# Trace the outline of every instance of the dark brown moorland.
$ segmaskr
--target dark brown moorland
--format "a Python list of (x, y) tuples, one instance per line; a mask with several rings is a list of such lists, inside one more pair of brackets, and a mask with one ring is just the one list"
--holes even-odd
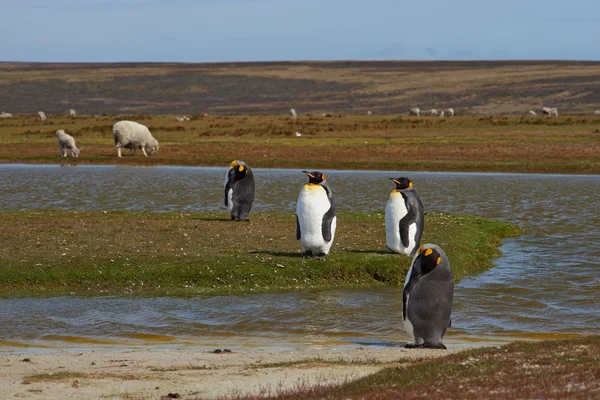
[(326, 112), (350, 114), (364, 114), (369, 110), (376, 114), (391, 114), (406, 113), (410, 107), (431, 108), (454, 108), (459, 115), (524, 115), (530, 108), (539, 112), (542, 106), (558, 107), (560, 114), (591, 114), (600, 107), (600, 62), (558, 61), (336, 61), (330, 62), (177, 63), (56, 64), (48, 63), (0, 63), (0, 110), (16, 114), (33, 114), (40, 110), (50, 114), (63, 114), (71, 107), (83, 114), (283, 114), (292, 106), (301, 114)]

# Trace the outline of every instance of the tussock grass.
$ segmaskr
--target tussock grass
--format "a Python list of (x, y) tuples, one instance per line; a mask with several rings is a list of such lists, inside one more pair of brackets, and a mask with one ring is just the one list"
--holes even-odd
[[(65, 294), (97, 295), (130, 293), (148, 295), (188, 295), (224, 292), (286, 290), (323, 287), (373, 287), (383, 285), (396, 285), (403, 280), (410, 263), (409, 258), (390, 253), (385, 248), (384, 213), (339, 212), (336, 239), (330, 255), (323, 260), (305, 259), (299, 254), (300, 244), (295, 238), (295, 217), (293, 213), (275, 213), (253, 214), (251, 223), (237, 223), (230, 221), (225, 213), (148, 213), (117, 211), (105, 213), (92, 211), (28, 211), (24, 212), (5, 212), (0, 215), (0, 291), (3, 296), (49, 296)], [(441, 214), (426, 214), (424, 241), (439, 244), (449, 256), (456, 280), (489, 268), (503, 238), (519, 235), (519, 229), (512, 224), (468, 216)]]

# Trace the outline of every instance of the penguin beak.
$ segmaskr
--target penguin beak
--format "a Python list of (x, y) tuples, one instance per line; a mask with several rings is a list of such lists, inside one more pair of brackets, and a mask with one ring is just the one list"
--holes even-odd
[(395, 183), (395, 184), (400, 185), (400, 182), (394, 178), (387, 178), (391, 180)]
[(310, 177), (310, 178), (315, 179), (315, 177), (309, 172), (305, 170), (301, 171)]

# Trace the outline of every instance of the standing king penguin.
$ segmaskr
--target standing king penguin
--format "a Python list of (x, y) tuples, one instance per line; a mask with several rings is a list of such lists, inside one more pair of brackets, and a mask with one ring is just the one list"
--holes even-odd
[(414, 190), (412, 182), (406, 177), (388, 178), (396, 184), (396, 188), (390, 194), (386, 207), (385, 214), (386, 236), (386, 245), (389, 250), (412, 257), (418, 248), (424, 228), (424, 208), (418, 193)]
[(228, 209), (232, 220), (239, 221), (249, 221), (248, 215), (251, 209), (254, 198), (255, 186), (254, 176), (251, 170), (244, 161), (234, 160), (231, 164), (228, 172), (225, 187), (225, 205)]
[(303, 171), (309, 178), (309, 182), (303, 186), (300, 192), (297, 203), (296, 215), (297, 227), (296, 238), (301, 240), (302, 249), (305, 256), (319, 257), (323, 257), (328, 254), (332, 245), (336, 228), (336, 207), (332, 197), (332, 192), (326, 183), (326, 179), (325, 175), (317, 171), (313, 172)]
[(448, 258), (445, 253), (438, 245), (426, 244), (420, 248), (413, 260), (405, 281), (403, 292), (403, 301), (402, 314), (404, 329), (410, 335), (415, 343), (404, 346), (408, 348), (425, 348), (446, 349), (442, 341), (447, 329), (451, 324), (451, 315), (454, 287), (453, 277)]

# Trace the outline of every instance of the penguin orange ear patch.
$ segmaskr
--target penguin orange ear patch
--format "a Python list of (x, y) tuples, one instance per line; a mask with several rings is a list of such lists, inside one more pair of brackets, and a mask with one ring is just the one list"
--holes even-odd
[(411, 188), (413, 188), (413, 184), (411, 181), (408, 186), (409, 190)]
[(237, 163), (235, 159), (230, 165), (231, 168), (235, 168), (237, 165)]
[(239, 170), (240, 172), (244, 171), (244, 166), (243, 165), (239, 165)]
[(441, 257), (438, 257), (436, 261), (436, 265), (441, 263)]
[(325, 174), (322, 174), (322, 179), (325, 180), (326, 179)]
[(427, 256), (431, 255), (433, 252), (431, 248), (427, 248), (424, 254), (426, 256)]
[(425, 245), (423, 245), (419, 247), (418, 252), (420, 254), (423, 252), (424, 246)]

